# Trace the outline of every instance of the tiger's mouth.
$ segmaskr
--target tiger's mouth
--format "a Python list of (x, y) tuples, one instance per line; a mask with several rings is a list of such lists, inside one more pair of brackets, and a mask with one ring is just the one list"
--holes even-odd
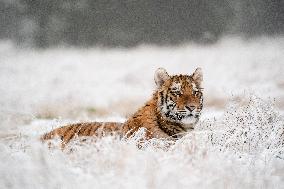
[(195, 124), (199, 119), (200, 114), (199, 113), (195, 113), (191, 112), (190, 113), (178, 112), (167, 111), (164, 115), (165, 115), (165, 117), (175, 122), (181, 123), (184, 124)]

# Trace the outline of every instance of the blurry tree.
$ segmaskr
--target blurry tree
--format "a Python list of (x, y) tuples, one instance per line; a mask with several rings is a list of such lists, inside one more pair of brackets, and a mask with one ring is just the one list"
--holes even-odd
[(48, 46), (49, 44), (48, 39), (47, 41), (50, 19), (53, 14), (62, 1), (60, 0), (20, 0), (23, 5), (25, 8), (25, 15), (30, 19), (34, 20), (36, 24), (36, 27), (34, 37), (35, 38), (34, 42), (37, 47), (44, 48)]
[(284, 33), (284, 9), (283, 0), (169, 0), (166, 1), (162, 0), (88, 0), (0, 0), (0, 38), (10, 38), (16, 40), (19, 44), (30, 43), (36, 47), (45, 48), (50, 46), (59, 45), (90, 46), (96, 45), (117, 46), (133, 46), (141, 43), (170, 44), (177, 44), (189, 41), (194, 41), (202, 43), (214, 42), (227, 33), (244, 34), (251, 36), (266, 34), (271, 35)]
[(16, 3), (17, 2), (10, 1), (6, 1), (0, 0), (0, 38), (12, 38), (14, 37), (17, 30), (17, 25), (19, 21), (20, 11)]
[(282, 0), (238, 0), (234, 1), (231, 1), (235, 10), (234, 11), (235, 15), (233, 24), (231, 28), (236, 33), (243, 33), (249, 36), (252, 36), (266, 34), (283, 34), (284, 30), (284, 1)]

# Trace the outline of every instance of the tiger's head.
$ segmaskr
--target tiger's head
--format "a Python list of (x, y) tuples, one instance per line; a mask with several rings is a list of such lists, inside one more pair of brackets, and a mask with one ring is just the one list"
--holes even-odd
[(192, 128), (194, 124), (198, 122), (203, 106), (203, 96), (201, 84), (203, 79), (202, 69), (198, 67), (192, 75), (176, 75), (170, 76), (164, 68), (159, 68), (155, 74), (155, 82), (158, 88), (158, 100), (157, 102), (158, 110), (164, 119), (168, 121), (178, 123), (183, 125), (187, 129)]

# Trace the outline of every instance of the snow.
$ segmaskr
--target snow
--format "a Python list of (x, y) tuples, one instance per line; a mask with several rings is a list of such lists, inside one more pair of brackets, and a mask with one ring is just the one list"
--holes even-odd
[[(32, 50), (15, 48), (12, 43), (2, 42), (0, 48), (0, 188), (144, 188), (280, 188), (284, 186), (284, 61), (284, 38), (258, 38), (251, 41), (228, 37), (213, 45), (204, 46), (193, 44), (189, 44), (173, 47), (140, 46), (132, 49), (105, 49), (101, 48), (79, 49), (72, 48), (68, 49)], [(39, 141), (40, 136), (51, 129), (68, 123), (82, 121), (123, 121), (149, 98), (155, 89), (154, 73), (158, 67), (165, 67), (169, 74), (190, 74), (198, 67), (203, 68), (204, 84), (204, 109), (201, 120), (193, 131), (175, 143), (163, 140), (152, 140), (137, 146), (143, 134), (143, 129), (134, 138), (121, 140), (115, 137), (106, 137), (94, 142), (90, 138), (83, 144), (77, 138), (64, 151), (60, 151), (58, 140), (53, 141), (51, 149)]]

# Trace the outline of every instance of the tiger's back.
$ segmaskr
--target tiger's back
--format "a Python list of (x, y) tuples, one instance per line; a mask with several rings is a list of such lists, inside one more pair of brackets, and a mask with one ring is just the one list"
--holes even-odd
[(86, 122), (82, 123), (77, 123), (68, 125), (58, 128), (55, 129), (43, 135), (41, 138), (42, 141), (53, 139), (53, 138), (58, 137), (61, 139), (62, 143), (62, 148), (72, 139), (76, 136), (80, 137), (87, 136), (92, 136), (101, 137), (107, 135), (111, 135), (114, 133), (121, 135), (122, 123), (116, 122)]

